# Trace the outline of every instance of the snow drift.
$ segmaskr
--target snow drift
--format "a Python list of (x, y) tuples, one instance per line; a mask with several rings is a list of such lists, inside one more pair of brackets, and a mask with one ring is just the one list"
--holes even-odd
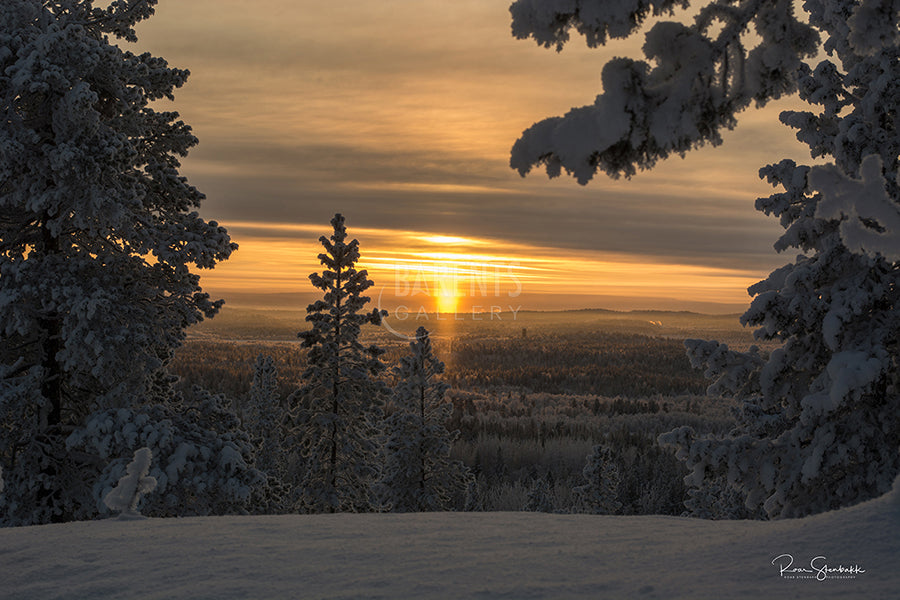
[(447, 597), (532, 598), (819, 598), (846, 597), (875, 599), (896, 597), (900, 576), (896, 568), (900, 554), (900, 491), (895, 483), (894, 492), (864, 504), (803, 519), (766, 522), (702, 520), (659, 516), (627, 517), (525, 513), (443, 513), (306, 515), (95, 521), (0, 530), (0, 566), (4, 598), (161, 598), (422, 598)]

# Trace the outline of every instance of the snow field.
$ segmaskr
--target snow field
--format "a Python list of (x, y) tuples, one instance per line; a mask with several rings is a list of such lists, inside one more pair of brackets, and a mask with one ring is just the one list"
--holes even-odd
[[(854, 507), (799, 520), (771, 521), (714, 521), (658, 516), (633, 517), (523, 513), (450, 513), (239, 516), (128, 521), (110, 520), (32, 527), (0, 529), (0, 570), (3, 580), (3, 599), (191, 598), (224, 600), (242, 598), (653, 598), (663, 599), (862, 598), (869, 600), (896, 598), (900, 585), (900, 494), (896, 492)], [(833, 573), (824, 580), (788, 578), (772, 560), (785, 552), (794, 556), (794, 567), (809, 568), (812, 558), (823, 555), (829, 568), (857, 566), (865, 572), (843, 580)]]

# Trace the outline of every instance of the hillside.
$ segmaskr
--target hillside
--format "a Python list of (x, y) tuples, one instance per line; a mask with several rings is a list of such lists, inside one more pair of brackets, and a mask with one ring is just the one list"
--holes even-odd
[[(518, 513), (350, 514), (97, 521), (0, 530), (0, 569), (4, 599), (42, 599), (299, 598), (678, 598), (864, 598), (868, 600), (895, 598), (900, 585), (900, 491), (855, 507), (800, 520), (768, 522), (719, 522), (670, 517), (620, 517)], [(798, 573), (780, 569), (788, 559), (772, 560), (785, 553), (794, 556), (793, 568), (842, 567), (855, 573), (826, 572)]]

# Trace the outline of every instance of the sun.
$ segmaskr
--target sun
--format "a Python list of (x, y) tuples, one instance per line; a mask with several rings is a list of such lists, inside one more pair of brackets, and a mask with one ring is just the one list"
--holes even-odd
[(433, 295), (435, 300), (437, 313), (457, 313), (460, 300), (458, 285), (458, 281), (455, 273), (441, 273), (436, 276), (433, 289)]

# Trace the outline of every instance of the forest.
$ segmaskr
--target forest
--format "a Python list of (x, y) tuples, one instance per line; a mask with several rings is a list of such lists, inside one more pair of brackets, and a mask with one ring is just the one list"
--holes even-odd
[[(546, 485), (544, 511), (565, 512), (576, 509), (572, 489), (584, 483), (582, 471), (595, 445), (607, 445), (620, 476), (616, 492), (620, 514), (683, 514), (686, 489), (682, 480), (687, 472), (671, 451), (658, 447), (656, 436), (681, 426), (689, 426), (702, 433), (725, 434), (733, 424), (729, 400), (706, 397), (703, 374), (689, 365), (682, 341), (668, 335), (699, 334), (714, 328), (740, 342), (752, 340), (749, 332), (740, 328), (736, 317), (656, 312), (649, 314), (606, 311), (579, 311), (525, 315), (520, 322), (487, 330), (478, 322), (457, 323), (456, 337), (435, 337), (435, 355), (448, 366), (442, 378), (451, 386), (446, 395), (454, 408), (446, 428), (459, 432), (450, 456), (469, 467), (477, 483), (468, 508), (478, 510), (524, 510), (535, 506), (532, 492)], [(198, 326), (175, 356), (170, 370), (181, 378), (177, 386), (187, 396), (195, 386), (229, 397), (238, 415), (255, 414), (250, 393), (257, 356), (271, 356), (277, 369), (277, 395), (285, 399), (295, 390), (304, 373), (306, 352), (297, 341), (290, 317), (298, 319), (295, 328), (302, 328), (302, 312), (268, 315), (265, 311), (224, 308), (221, 321)], [(394, 363), (405, 353), (406, 343), (375, 328), (366, 327), (364, 337), (386, 345), (385, 362)], [(678, 327), (661, 325), (671, 321)]]
[[(339, 211), (326, 226), (320, 206), (291, 209), (316, 223), (288, 222), (293, 234), (323, 233), (306, 259), (319, 261), (302, 286), (316, 295), (300, 318), (263, 311), (261, 321), (231, 322), (225, 300), (200, 286), (204, 275), (239, 251), (234, 232), (199, 211), (207, 196), (178, 171), (199, 140), (177, 112), (163, 108), (191, 73), (136, 47), (138, 24), (156, 14), (156, 0), (4, 0), (0, 5), (0, 468), (0, 526), (14, 526), (102, 518), (116, 512), (161, 517), (220, 514), (484, 510), (688, 514), (710, 518), (795, 518), (849, 506), (887, 494), (900, 468), (900, 212), (898, 4), (896, 0), (707, 2), (682, 21), (662, 21), (679, 3), (514, 0), (508, 8), (514, 37), (561, 50), (576, 32), (591, 48), (632, 36), (646, 24), (642, 58), (611, 58), (600, 70), (603, 91), (586, 105), (534, 123), (512, 144), (507, 160), (477, 158), (451, 176), (343, 187), (347, 170), (311, 166), (332, 178), (315, 193), (340, 187), (362, 214), (370, 204), (400, 218), (399, 192), (482, 190), (495, 176), (469, 181), (482, 162), (507, 165), (524, 177), (536, 169), (586, 185), (599, 173), (626, 180), (670, 157), (721, 144), (745, 111), (796, 94), (797, 104), (779, 115), (815, 163), (779, 156), (757, 172), (773, 188), (754, 205), (781, 228), (773, 246), (785, 262), (746, 290), (753, 299), (740, 317), (705, 318), (683, 313), (572, 311), (551, 315), (517, 309), (512, 320), (439, 318), (403, 323), (369, 300), (374, 284), (361, 261), (365, 253)], [(732, 226), (731, 208), (685, 189), (652, 212), (658, 227), (632, 239), (654, 243), (678, 223), (683, 247), (656, 248), (658, 266), (687, 262), (705, 272), (745, 273), (751, 255), (729, 245), (748, 232)], [(486, 238), (503, 238), (492, 227), (526, 218), (521, 206), (545, 203), (516, 189), (422, 212), (425, 237), (450, 245), (477, 227)], [(611, 228), (556, 229), (555, 245), (604, 244), (596, 250), (619, 250), (607, 239), (624, 223), (615, 200), (591, 219)], [(715, 251), (697, 238), (712, 223), (728, 224)], [(459, 230), (436, 231), (476, 205), (485, 209)], [(552, 217), (585, 226), (580, 199)], [(227, 192), (229, 166), (215, 165), (207, 182)], [(420, 154), (433, 166), (453, 163), (418, 150), (394, 157), (399, 165)], [(355, 197), (362, 189), (380, 188), (391, 194), (383, 204)], [(370, 213), (351, 225), (364, 231), (385, 215)], [(272, 202), (291, 205), (303, 181)], [(645, 248), (621, 264), (637, 268)], [(302, 152), (287, 161), (308, 165)], [(412, 251), (402, 261), (425, 259)]]

